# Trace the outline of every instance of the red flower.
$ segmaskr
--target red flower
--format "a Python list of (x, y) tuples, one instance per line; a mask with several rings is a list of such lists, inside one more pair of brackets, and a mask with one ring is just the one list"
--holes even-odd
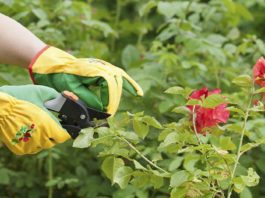
[(203, 96), (205, 98), (209, 96), (209, 95), (216, 94), (220, 94), (221, 92), (221, 90), (219, 89), (215, 89), (211, 91), (207, 91), (209, 90), (205, 87), (199, 90), (197, 90), (193, 92), (192, 93), (189, 98), (192, 99), (199, 99), (201, 100)]
[(260, 57), (254, 66), (253, 70), (253, 74), (254, 78), (256, 84), (261, 85), (259, 86), (265, 87), (265, 60), (262, 56), (261, 59)]
[[(214, 108), (205, 108), (198, 105), (195, 106), (196, 120), (195, 125), (196, 123), (196, 128), (197, 132), (205, 135), (205, 133), (204, 129), (207, 128), (215, 126), (220, 123), (226, 123), (229, 117), (230, 113), (226, 108), (228, 104), (224, 103), (219, 105)], [(195, 91), (190, 95), (189, 99), (196, 99), (203, 100), (201, 99), (206, 98), (210, 95), (215, 94), (220, 94), (222, 90), (218, 89), (215, 89), (209, 92), (207, 88), (203, 88)], [(193, 110), (193, 106), (191, 105), (186, 106), (189, 108), (192, 113)]]

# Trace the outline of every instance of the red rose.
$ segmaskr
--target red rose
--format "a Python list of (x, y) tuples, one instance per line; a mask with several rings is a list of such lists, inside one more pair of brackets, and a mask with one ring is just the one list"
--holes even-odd
[[(205, 134), (204, 128), (212, 127), (215, 126), (220, 123), (226, 123), (229, 117), (230, 113), (226, 108), (228, 104), (224, 103), (219, 105), (214, 108), (205, 108), (198, 105), (196, 105), (195, 110), (194, 110), (196, 114), (196, 123), (195, 121), (197, 131), (198, 133)], [(207, 88), (202, 88), (201, 90), (197, 90), (192, 93), (189, 98), (190, 99), (196, 99), (203, 100), (201, 99), (206, 98), (210, 95), (215, 94), (220, 94), (222, 90), (218, 89), (215, 89), (209, 92)], [(193, 110), (193, 106), (191, 105), (186, 106), (189, 108), (192, 113)]]
[(261, 59), (260, 57), (254, 66), (253, 70), (253, 74), (254, 78), (256, 84), (261, 85), (259, 86), (265, 87), (265, 60), (262, 56)]

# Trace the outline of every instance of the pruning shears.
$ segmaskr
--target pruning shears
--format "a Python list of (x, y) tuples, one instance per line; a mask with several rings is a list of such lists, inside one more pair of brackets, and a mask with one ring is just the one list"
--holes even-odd
[(60, 123), (64, 129), (68, 132), (73, 139), (75, 139), (79, 134), (82, 129), (90, 127), (95, 127), (94, 120), (95, 119), (100, 120), (104, 120), (110, 116), (110, 114), (88, 107), (86, 105), (82, 100), (78, 99), (74, 99), (66, 94), (65, 93), (61, 93), (57, 98), (47, 101), (44, 104), (47, 109), (58, 113), (58, 118), (60, 119)]

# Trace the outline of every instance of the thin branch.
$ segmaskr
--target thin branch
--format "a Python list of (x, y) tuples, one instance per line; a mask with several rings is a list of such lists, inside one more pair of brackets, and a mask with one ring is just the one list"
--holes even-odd
[(240, 140), (237, 152), (236, 160), (235, 162), (231, 176), (230, 183), (228, 190), (227, 198), (230, 198), (232, 194), (232, 180), (234, 179), (235, 173), (239, 162), (240, 156), (241, 158), (241, 153), (240, 151), (242, 146), (245, 133), (246, 129), (246, 125), (249, 115), (249, 113), (253, 98), (253, 91), (254, 83), (253, 81), (252, 92), (250, 98), (245, 115), (244, 120), (244, 122), (242, 128)]
[(125, 138), (118, 136), (116, 136), (117, 138), (123, 141), (128, 144), (128, 146), (132, 149), (138, 154), (148, 163), (152, 166), (161, 171), (167, 174), (169, 174), (169, 172), (158, 166), (151, 161), (145, 156), (134, 146), (127, 140)]

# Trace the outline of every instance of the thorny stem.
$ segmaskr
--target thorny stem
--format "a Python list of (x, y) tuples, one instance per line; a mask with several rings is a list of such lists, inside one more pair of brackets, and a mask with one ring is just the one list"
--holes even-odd
[(238, 147), (236, 159), (232, 172), (231, 176), (230, 183), (228, 190), (227, 198), (229, 198), (231, 197), (233, 188), (232, 187), (232, 182), (234, 178), (236, 169), (237, 169), (237, 166), (239, 162), (240, 156), (241, 158), (241, 154), (240, 152), (243, 142), (244, 134), (245, 136), (246, 125), (249, 115), (249, 113), (253, 98), (253, 91), (254, 83), (253, 81), (252, 91), (249, 102), (247, 108), (244, 118), (244, 121), (241, 133), (240, 141)]
[(148, 163), (152, 166), (161, 171), (165, 173), (169, 174), (169, 172), (158, 166), (151, 161), (146, 157), (135, 147), (127, 140), (125, 138), (117, 136), (118, 138), (128, 144), (128, 146), (132, 149), (138, 154)]

